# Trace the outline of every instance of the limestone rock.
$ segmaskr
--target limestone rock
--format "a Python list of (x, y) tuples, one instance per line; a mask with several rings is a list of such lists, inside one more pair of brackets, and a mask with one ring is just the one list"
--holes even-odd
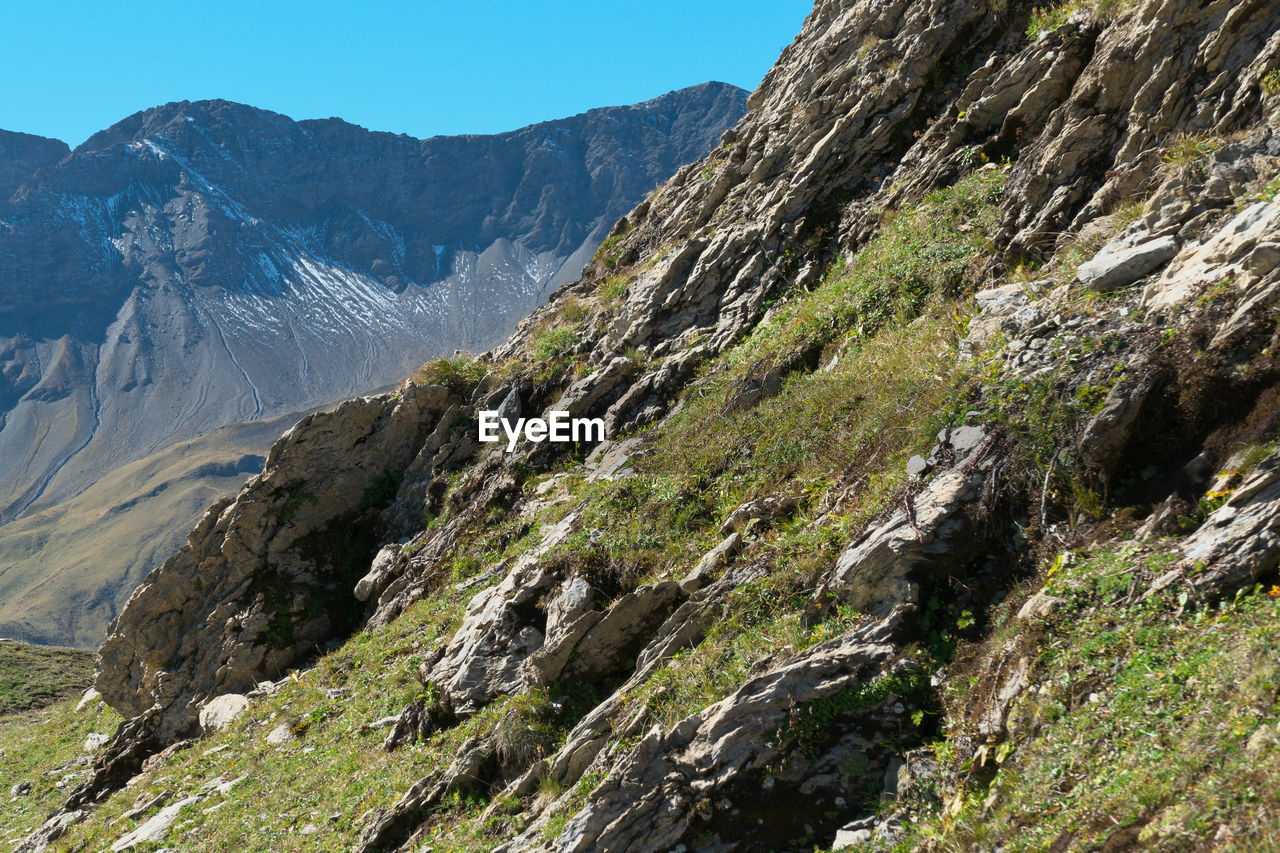
[(165, 807), (137, 828), (123, 836), (113, 843), (110, 849), (113, 853), (131, 849), (143, 843), (162, 841), (183, 808), (196, 804), (202, 799), (199, 795), (187, 797)]
[[(1199, 591), (1209, 594), (1231, 591), (1254, 582), (1275, 568), (1280, 559), (1280, 453), (1271, 453), (1245, 480), (1226, 502), (1209, 516), (1205, 523), (1182, 543), (1183, 561), (1153, 584), (1153, 590), (1160, 590), (1184, 578)], [(1202, 567), (1195, 571), (1190, 571), (1193, 566)]]
[(728, 536), (733, 533), (749, 530), (752, 525), (766, 525), (776, 518), (791, 512), (797, 505), (796, 499), (789, 496), (770, 496), (761, 499), (745, 502), (733, 510), (720, 527), (721, 536)]
[(1026, 601), (1019, 610), (1016, 617), (1019, 621), (1030, 622), (1047, 617), (1056, 609), (1066, 604), (1064, 599), (1049, 594), (1044, 590), (1040, 590)]
[(224, 727), (233, 721), (247, 710), (249, 706), (249, 700), (245, 695), (232, 693), (222, 695), (207, 701), (200, 709), (198, 719), (202, 731), (206, 733), (212, 732)]
[[(713, 804), (768, 775), (783, 748), (785, 723), (795, 708), (883, 675), (896, 652), (891, 642), (899, 616), (872, 624), (816, 646), (768, 672), (749, 680), (730, 696), (664, 732), (655, 727), (619, 762), (559, 834), (544, 845), (536, 843), (544, 827), (537, 821), (521, 836), (497, 849), (503, 853), (534, 848), (559, 851), (670, 849), (706, 830), (718, 832), (723, 842), (743, 845), (743, 849), (767, 848), (772, 840), (795, 836), (806, 815), (799, 810), (780, 815), (767, 826), (746, 820)], [(831, 720), (823, 744), (831, 744), (813, 763), (805, 783), (782, 775), (773, 776), (771, 799), (802, 795), (815, 803), (866, 786), (866, 779), (834, 772), (835, 766), (858, 754), (857, 763), (878, 779), (888, 759), (874, 733), (882, 727), (897, 729), (902, 722), (885, 703), (862, 708), (842, 720)]]
[(101, 699), (101, 693), (95, 688), (90, 687), (83, 693), (81, 698), (78, 702), (75, 709), (77, 713), (81, 711), (87, 706)]
[(83, 821), (89, 814), (89, 809), (74, 809), (61, 811), (43, 823), (41, 827), (23, 839), (14, 849), (14, 853), (42, 853), (50, 847), (52, 843), (66, 834), (72, 826)]
[[(410, 387), (400, 395), (357, 399), (305, 418), (273, 446), (262, 474), (249, 480), (236, 498), (213, 505), (189, 538), (189, 545), (149, 575), (131, 597), (100, 650), (96, 685), (106, 701), (129, 717), (157, 704), (161, 709), (162, 737), (170, 738), (196, 724), (196, 702), (206, 696), (248, 691), (261, 681), (278, 678), (288, 666), (331, 637), (338, 628), (334, 621), (359, 614), (348, 581), (337, 576), (341, 568), (326, 562), (329, 551), (315, 544), (346, 522), (375, 483), (407, 465), (449, 402), (449, 391), (439, 386)], [(351, 615), (343, 618), (338, 604), (344, 600)], [(311, 606), (315, 600), (334, 602), (328, 608)]]
[(576, 521), (576, 513), (572, 513), (544, 534), (539, 545), (521, 556), (500, 583), (477, 594), (468, 605), (466, 616), (439, 660), (424, 675), (424, 680), (436, 685), (453, 713), (463, 715), (474, 713), (499, 694), (517, 692), (523, 685), (522, 666), (526, 658), (543, 647), (543, 632), (536, 624), (537, 602), (553, 585), (555, 580), (539, 563), (540, 557), (568, 536)]
[(1081, 265), (1077, 277), (1081, 284), (1095, 291), (1104, 292), (1115, 290), (1128, 285), (1147, 275), (1170, 260), (1178, 253), (1179, 245), (1173, 237), (1161, 237), (1134, 245), (1108, 245), (1091, 260)]
[(826, 595), (857, 610), (884, 614), (899, 604), (916, 601), (919, 575), (934, 566), (952, 565), (981, 544), (974, 539), (974, 517), (981, 512), (981, 501), (998, 458), (990, 452), (993, 442), (989, 435), (974, 445), (977, 436), (964, 435), (965, 454), (955, 466), (937, 475), (903, 508), (892, 513), (887, 520), (865, 532), (842, 553), (819, 587), (819, 597)]
[(368, 573), (361, 578), (354, 588), (354, 596), (358, 601), (365, 602), (385, 588), (400, 556), (401, 547), (393, 543), (382, 548), (375, 557)]
[(639, 438), (629, 438), (619, 441), (611, 441), (599, 444), (586, 461), (585, 466), (589, 472), (586, 481), (613, 480), (627, 476), (634, 471), (627, 464), (642, 452), (645, 442)]
[(744, 542), (740, 533), (733, 532), (702, 557), (699, 562), (680, 582), (680, 588), (687, 594), (693, 594), (711, 582), (714, 574), (721, 568), (729, 563), (744, 547)]

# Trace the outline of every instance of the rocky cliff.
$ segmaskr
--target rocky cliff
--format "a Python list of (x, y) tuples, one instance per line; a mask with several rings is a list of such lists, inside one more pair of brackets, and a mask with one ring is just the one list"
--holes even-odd
[[(208, 514), (185, 547), (139, 586), (100, 651), (97, 689), (127, 720), (61, 809), (24, 843), (133, 844), (117, 789), (128, 780), (142, 804), (182, 773), (181, 803), (219, 802), (138, 827), (201, 850), (232, 841), (373, 850), (1250, 849), (1274, 843), (1280, 682), (1272, 644), (1279, 636), (1280, 327), (1280, 9), (1266, 2), (1073, 1), (1057, 6), (822, 1), (711, 155), (684, 169), (616, 223), (587, 270), (483, 358), (434, 363), (395, 392), (304, 421), (277, 444), (262, 475)], [(522, 443), (513, 454), (477, 442), (476, 412), (499, 408), (511, 417), (560, 410), (604, 418), (609, 438), (596, 446)]]
[[(393, 384), (430, 356), (492, 346), (554, 288), (576, 276), (612, 223), (679, 166), (701, 156), (741, 114), (746, 93), (723, 84), (705, 84), (634, 106), (606, 108), (500, 135), (420, 139), (368, 131), (337, 119), (296, 122), (274, 113), (222, 101), (167, 104), (129, 117), (69, 152), (61, 143), (13, 133), (0, 136), (0, 479), (0, 525), (55, 510), (122, 465), (228, 425), (312, 409)], [(20, 633), (47, 642), (95, 644), (129, 591), (154, 564), (135, 559), (125, 550), (104, 553), (98, 571), (63, 563), (43, 567), (38, 547), (0, 531), (0, 633)], [(151, 535), (181, 545), (170, 530), (155, 529)], [(239, 448), (239, 456), (263, 454), (263, 445)]]

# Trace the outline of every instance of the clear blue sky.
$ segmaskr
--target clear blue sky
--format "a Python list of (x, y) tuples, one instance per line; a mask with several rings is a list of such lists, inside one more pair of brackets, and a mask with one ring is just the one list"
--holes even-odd
[(57, 137), (73, 146), (135, 111), (171, 101), (223, 98), (277, 111), (298, 119), (337, 116), (372, 129), (415, 135), (498, 132), (600, 106), (631, 103), (710, 79), (753, 89), (797, 32), (813, 0), (648, 0), (644, 2), (501, 0), (474, 2), (278, 2), (240, 0), (83, 2), (60, 0), (5, 0), (0, 19), (0, 128)]

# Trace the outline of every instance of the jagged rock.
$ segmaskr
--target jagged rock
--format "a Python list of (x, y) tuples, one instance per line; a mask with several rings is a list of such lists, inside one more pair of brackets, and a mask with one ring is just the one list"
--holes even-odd
[(20, 796), (24, 796), (30, 793), (32, 789), (31, 783), (26, 781), (25, 781), (12, 785), (10, 790), (11, 798), (16, 798)]
[(419, 780), (391, 807), (376, 814), (361, 833), (355, 853), (368, 853), (394, 848), (406, 841), (418, 825), (423, 814), (444, 797), (455, 792), (465, 792), (486, 782), (493, 763), (494, 746), (484, 739), (473, 737), (464, 742), (458, 749), (458, 756), (444, 773), (434, 772)]
[(1173, 237), (1162, 237), (1133, 245), (1108, 245), (1092, 259), (1080, 266), (1077, 277), (1078, 281), (1085, 286), (1100, 292), (1112, 291), (1128, 285), (1144, 277), (1173, 258), (1178, 253), (1179, 245)]
[(624, 478), (634, 473), (628, 463), (643, 452), (644, 440), (637, 437), (614, 442), (610, 441), (598, 445), (586, 461), (585, 466), (589, 472), (587, 482)]
[(1280, 559), (1280, 453), (1273, 453), (1262, 461), (1225, 503), (1211, 514), (1202, 526), (1181, 544), (1184, 560), (1154, 583), (1149, 594), (1184, 580), (1204, 595), (1226, 592), (1248, 585), (1275, 569)]
[(101, 699), (101, 693), (95, 688), (91, 687), (84, 692), (75, 709), (77, 713), (81, 711), (87, 706)]
[(908, 476), (914, 478), (920, 478), (926, 475), (931, 471), (933, 466), (923, 457), (919, 455), (913, 455), (908, 461), (905, 469)]
[(537, 547), (521, 555), (501, 583), (479, 592), (469, 603), (466, 616), (439, 660), (423, 676), (423, 680), (437, 686), (452, 713), (463, 715), (474, 713), (499, 694), (517, 692), (524, 684), (521, 669), (525, 659), (542, 647), (544, 639), (537, 602), (551, 588), (555, 580), (538, 562), (544, 554), (567, 537), (576, 521), (576, 513), (571, 512), (558, 524), (546, 532)]
[(49, 848), (52, 843), (65, 835), (71, 827), (84, 820), (89, 815), (89, 810), (85, 809), (62, 810), (43, 823), (41, 827), (23, 839), (14, 849), (14, 853), (42, 853)]
[(1019, 621), (1030, 622), (1047, 617), (1056, 609), (1067, 604), (1066, 600), (1056, 596), (1051, 595), (1044, 590), (1040, 590), (1026, 601), (1019, 610), (1016, 617)]
[[(1269, 263), (1271, 252), (1268, 244), (1280, 228), (1280, 199), (1269, 202), (1258, 201), (1242, 210), (1200, 244), (1187, 247), (1158, 278), (1143, 289), (1142, 307), (1152, 313), (1162, 316), (1213, 284), (1227, 278), (1248, 291), (1265, 279), (1274, 278), (1275, 264)], [(1234, 329), (1253, 307), (1253, 297), (1245, 300), (1214, 338), (1233, 338), (1239, 333)]]
[(522, 404), (518, 387), (512, 387), (502, 400), (497, 410), (498, 418), (514, 428), (520, 418), (522, 411)]
[(1143, 370), (1139, 369), (1125, 374), (1109, 391), (1103, 402), (1101, 410), (1087, 424), (1078, 442), (1079, 454), (1087, 467), (1105, 481), (1109, 480), (1126, 446), (1133, 440), (1135, 431), (1139, 426), (1144, 404), (1155, 386), (1155, 378)]
[(545, 682), (560, 676), (571, 680), (591, 681), (619, 671), (626, 660), (643, 646), (651, 631), (663, 622), (673, 609), (674, 603), (682, 597), (679, 585), (671, 581), (662, 581), (640, 587), (620, 598), (591, 628), (576, 645), (575, 652), (562, 671), (552, 678), (549, 673), (542, 674)]
[[(529, 657), (524, 666), (524, 681), (530, 685), (547, 685), (559, 679), (590, 681), (618, 671), (623, 663), (647, 637), (650, 631), (667, 618), (680, 594), (679, 586), (670, 580), (644, 586), (625, 595), (603, 612), (578, 608), (567, 614), (562, 594), (555, 624), (549, 617), (547, 642), (539, 651)], [(579, 601), (584, 600), (571, 584), (565, 593)]]
[(570, 385), (558, 401), (548, 408), (548, 411), (566, 411), (572, 417), (578, 417), (587, 414), (602, 400), (612, 395), (617, 396), (617, 390), (632, 377), (636, 369), (636, 363), (631, 359), (619, 356), (612, 359), (604, 366)]
[(197, 804), (203, 797), (199, 795), (192, 795), (165, 807), (137, 828), (123, 836), (113, 843), (110, 849), (113, 853), (134, 848), (140, 844), (159, 841), (163, 839), (183, 808)]
[(171, 799), (174, 791), (166, 789), (155, 795), (141, 794), (136, 798), (133, 806), (121, 814), (121, 819), (131, 821), (136, 820), (149, 811), (163, 805)]
[[(352, 400), (332, 411), (307, 416), (271, 449), (264, 472), (250, 480), (235, 499), (215, 504), (192, 534), (188, 545), (148, 577), (134, 593), (100, 650), (96, 685), (106, 701), (129, 717), (158, 704), (162, 737), (171, 738), (196, 725), (196, 703), (205, 696), (247, 691), (261, 681), (273, 679), (340, 629), (338, 601), (349, 601), (350, 620), (358, 617), (357, 603), (350, 599), (351, 581), (338, 577), (321, 542), (326, 533), (358, 509), (366, 489), (409, 464), (437, 417), (449, 404), (449, 392), (441, 386), (410, 386), (400, 395)], [(316, 599), (334, 601), (330, 607), (309, 606)]]
[(934, 476), (917, 496), (907, 498), (907, 505), (862, 535), (842, 553), (819, 587), (818, 600), (830, 598), (862, 611), (885, 614), (898, 604), (916, 601), (919, 575), (933, 565), (953, 565), (980, 544), (974, 537), (974, 517), (982, 511), (981, 497), (987, 492), (998, 455), (992, 452), (993, 438), (983, 433), (985, 438), (976, 446), (968, 433), (963, 442), (966, 449), (953, 467)]
[[(532, 849), (561, 851), (669, 849), (705, 831), (718, 832), (723, 842), (743, 844), (745, 849), (768, 848), (770, 839), (794, 838), (807, 810), (776, 810), (777, 818), (768, 825), (743, 820), (729, 809), (719, 810), (713, 805), (725, 795), (769, 774), (782, 750), (786, 724), (795, 708), (885, 675), (896, 652), (892, 640), (902, 615), (897, 612), (892, 619), (867, 625), (807, 650), (768, 672), (751, 679), (729, 697), (686, 719), (667, 733), (655, 728), (619, 762), (557, 837), (540, 844), (544, 823), (537, 820), (518, 838), (496, 849), (502, 853)], [(847, 720), (832, 719), (823, 737), (824, 750), (809, 769), (808, 781), (824, 780), (801, 793), (801, 782), (775, 770), (769, 798), (777, 806), (793, 796), (811, 802), (823, 797), (865, 789), (866, 778), (829, 772), (855, 754), (860, 754), (859, 764), (878, 780), (888, 759), (873, 733), (882, 727), (898, 730), (902, 721), (885, 703), (866, 706), (850, 713)]]
[(711, 582), (714, 574), (731, 561), (744, 548), (744, 541), (737, 531), (727, 537), (701, 558), (699, 562), (680, 582), (680, 588), (687, 594), (693, 594)]
[(219, 696), (208, 701), (201, 707), (198, 717), (200, 727), (203, 732), (207, 733), (215, 731), (229, 724), (246, 711), (249, 706), (249, 700), (245, 695), (232, 693)]
[(110, 736), (98, 733), (91, 733), (86, 739), (83, 745), (83, 749), (87, 752), (94, 752), (109, 742)]
[(182, 751), (191, 747), (195, 742), (195, 738), (189, 738), (170, 743), (162, 749), (147, 757), (141, 764), (141, 771), (145, 773), (152, 771), (160, 767), (172, 757)]
[(369, 572), (358, 581), (354, 589), (354, 595), (357, 601), (365, 602), (382, 591), (388, 582), (399, 558), (402, 549), (399, 545), (394, 543), (384, 547), (378, 552), (373, 561)]
[(789, 496), (771, 496), (764, 498), (746, 502), (734, 509), (721, 526), (719, 533), (723, 536), (750, 530), (753, 525), (758, 526), (766, 525), (776, 518), (791, 512), (797, 505), (796, 498)]
[(670, 398), (682, 383), (689, 379), (705, 354), (705, 347), (695, 345), (664, 358), (659, 365), (631, 384), (630, 388), (610, 406), (605, 415), (606, 435), (619, 435), (642, 427), (656, 420), (667, 410)]

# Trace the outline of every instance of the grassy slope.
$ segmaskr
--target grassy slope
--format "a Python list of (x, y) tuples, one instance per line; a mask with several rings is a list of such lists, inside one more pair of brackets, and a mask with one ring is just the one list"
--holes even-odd
[[(654, 577), (680, 577), (706, 549), (727, 511), (746, 497), (782, 493), (802, 498), (795, 516), (759, 532), (743, 559), (767, 562), (770, 575), (739, 590), (704, 642), (661, 668), (630, 695), (617, 718), (669, 724), (732, 691), (752, 663), (818, 642), (858, 616), (841, 611), (822, 624), (807, 625), (799, 618), (816, 571), (898, 491), (906, 455), (928, 448), (938, 424), (955, 422), (974, 383), (993, 387), (989, 366), (956, 359), (965, 293), (986, 250), (980, 229), (959, 230), (958, 223), (981, 222), (999, 193), (998, 176), (972, 177), (900, 215), (853, 264), (836, 266), (818, 290), (791, 296), (756, 333), (706, 367), (677, 415), (643, 433), (652, 453), (637, 461), (642, 477), (590, 485), (572, 464), (527, 483), (528, 491), (552, 475), (565, 499), (531, 520), (495, 513), (454, 554), (451, 581), (465, 578), (537, 541), (538, 529), (587, 499), (583, 530), (548, 556), (620, 592)], [(1067, 834), (1083, 848), (1139, 809), (1151, 810), (1146, 835), (1192, 850), (1229, 822), (1254, 850), (1271, 843), (1262, 832), (1275, 808), (1275, 763), (1267, 739), (1275, 728), (1280, 605), (1264, 589), (1207, 610), (1182, 611), (1176, 598), (1136, 605), (1125, 598), (1136, 573), (1154, 573), (1164, 559), (1163, 548), (1102, 549), (1046, 565), (1038, 581), (1071, 602), (1047, 624), (1020, 627), (1011, 620), (1012, 602), (995, 613), (996, 632), (982, 642), (969, 614), (946, 606), (926, 617), (936, 660), (946, 662), (961, 635), (975, 641), (970, 658), (1022, 634), (1045, 649), (1032, 675), (1039, 688), (1021, 700), (1012, 744), (987, 756), (960, 787), (924, 796), (913, 844), (944, 850), (1004, 843), (1008, 849), (1042, 849)], [(425, 650), (456, 627), (467, 597), (446, 584), (390, 626), (357, 635), (226, 729), (148, 772), (126, 796), (116, 795), (58, 845), (60, 849), (101, 849), (145, 818), (119, 820), (133, 800), (172, 790), (174, 798), (200, 792), (208, 780), (248, 777), (230, 790), (187, 809), (165, 842), (193, 851), (230, 849), (349, 850), (371, 810), (388, 806), (415, 780), (452, 762), (465, 738), (496, 728), (510, 753), (544, 754), (555, 749), (582, 708), (601, 697), (586, 685), (554, 685), (578, 711), (555, 717), (546, 694), (500, 700), (466, 722), (388, 755), (380, 747), (385, 729), (370, 726), (423, 691), (413, 674)], [(508, 802), (492, 818), (478, 819), (489, 796), (454, 797), (429, 818), (432, 849), (485, 851), (520, 829), (531, 808), (562, 793), (550, 782), (528, 800)], [(1016, 436), (1030, 465), (1043, 464), (1041, 448), (1078, 409), (1056, 408), (1037, 385), (1015, 382), (998, 393), (992, 416)], [(798, 372), (785, 381), (778, 396), (746, 411), (726, 411), (725, 402), (744, 379), (813, 346), (840, 360), (831, 371)], [(940, 756), (966, 761), (967, 701), (979, 694), (963, 676), (963, 659), (951, 683)], [(274, 746), (266, 736), (282, 724), (297, 737)], [(586, 777), (573, 787), (579, 804), (599, 778)], [(869, 322), (857, 303), (891, 307)], [(559, 353), (556, 370), (573, 370), (572, 357)], [(564, 319), (571, 329), (584, 320), (577, 311)]]
[[(985, 175), (932, 198), (900, 220), (867, 251), (899, 264), (837, 266), (819, 290), (793, 297), (766, 327), (718, 360), (687, 395), (684, 413), (644, 434), (656, 452), (645, 460), (643, 476), (615, 483), (587, 484), (572, 466), (558, 473), (569, 498), (545, 511), (533, 524), (515, 517), (495, 517), (454, 555), (453, 576), (459, 580), (538, 541), (538, 525), (556, 522), (579, 500), (591, 499), (582, 529), (598, 528), (596, 541), (577, 535), (551, 555), (620, 593), (651, 577), (684, 574), (700, 556), (727, 511), (748, 495), (793, 491), (805, 500), (796, 517), (762, 534), (761, 552), (777, 564), (774, 574), (737, 592), (730, 612), (697, 650), (661, 669), (630, 698), (627, 710), (667, 724), (728, 694), (753, 662), (787, 648), (803, 648), (836, 632), (851, 614), (808, 628), (799, 623), (810, 573), (893, 493), (908, 454), (928, 447), (939, 424), (953, 417), (955, 390), (966, 374), (956, 367), (955, 347), (964, 319), (946, 293), (963, 292), (966, 269), (986, 251), (981, 229), (957, 230), (963, 222), (981, 221), (998, 195), (1000, 176)], [(389, 755), (380, 748), (386, 730), (368, 724), (396, 712), (423, 690), (413, 674), (422, 654), (457, 625), (468, 597), (445, 583), (434, 598), (421, 603), (388, 627), (357, 635), (230, 726), (150, 772), (126, 796), (116, 795), (59, 844), (64, 848), (103, 849), (138, 821), (113, 822), (138, 798), (173, 789), (175, 798), (198, 792), (209, 779), (249, 776), (229, 792), (188, 809), (166, 841), (189, 851), (232, 849), (349, 850), (372, 809), (387, 807), (417, 779), (452, 762), (465, 738), (498, 727), (510, 754), (544, 755), (555, 749), (577, 717), (603, 696), (608, 685), (556, 685), (546, 694), (499, 700), (474, 718)], [(761, 359), (772, 361), (813, 345), (825, 346), (841, 360), (831, 371), (791, 377), (778, 396), (749, 411), (723, 413), (723, 399)], [(488, 850), (519, 826), (515, 818), (476, 819), (488, 798), (454, 798), (438, 812), (433, 830), (442, 849)], [(895, 307), (870, 324), (849, 323), (852, 298), (874, 299)], [(280, 746), (267, 743), (266, 735), (283, 723), (300, 735)], [(556, 693), (567, 697), (571, 712), (556, 718), (548, 709)], [(739, 456), (743, 444), (753, 447), (751, 460)], [(560, 794), (552, 785), (536, 796)], [(595, 779), (579, 782), (584, 795)]]
[(1011, 707), (1011, 737), (997, 748), (968, 759), (954, 745), (976, 736), (967, 702), (978, 676), (960, 677), (952, 681), (947, 738), (936, 745), (938, 755), (961, 783), (926, 792), (918, 823), (895, 851), (985, 849), (1028, 851), (1052, 849), (1280, 850), (1280, 680), (1280, 586), (1259, 586), (1207, 605), (1185, 606), (1176, 589), (1142, 601), (1139, 594), (1170, 564), (1169, 541), (1145, 543), (1124, 543), (1049, 561), (1033, 584), (1068, 602), (1041, 622), (1025, 625), (1012, 620), (1012, 603), (996, 617), (1006, 625), (974, 652), (980, 655), (1022, 640), (1040, 649), (1030, 676), (1031, 686)]
[(201, 513), (215, 500), (237, 490), (249, 474), (210, 474), (211, 466), (233, 465), (247, 454), (263, 455), (280, 433), (299, 418), (295, 413), (266, 421), (234, 425), (173, 446), (152, 456), (126, 464), (75, 497), (0, 527), (0, 633), (34, 642), (95, 647), (103, 637), (107, 623), (114, 616), (119, 593), (128, 591), (149, 571), (178, 549)]
[[(71, 699), (38, 711), (0, 717), (0, 842), (7, 850), (22, 837), (39, 826), (47, 815), (59, 806), (84, 772), (84, 767), (70, 764), (86, 754), (83, 745), (89, 733), (110, 734), (122, 719), (100, 701), (89, 702), (81, 711), (76, 711), (77, 700)], [(12, 786), (28, 783), (32, 789), (24, 795), (10, 796)]]
[(0, 717), (41, 707), (82, 692), (93, 682), (93, 654), (80, 650), (32, 646), (17, 642), (0, 642)]

